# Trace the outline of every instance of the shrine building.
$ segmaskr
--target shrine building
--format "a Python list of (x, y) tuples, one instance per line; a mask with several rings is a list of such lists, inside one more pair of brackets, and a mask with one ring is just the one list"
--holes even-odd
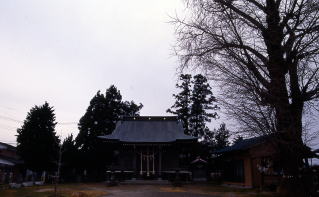
[(192, 148), (197, 142), (197, 138), (185, 134), (181, 122), (174, 116), (141, 116), (137, 117), (128, 117), (118, 122), (115, 129), (112, 134), (99, 137), (107, 143), (112, 143), (116, 146), (115, 155), (113, 163), (113, 169), (126, 174), (132, 178), (162, 178), (166, 179), (169, 175), (178, 171), (186, 176), (192, 173), (189, 172), (191, 162), (193, 159)]

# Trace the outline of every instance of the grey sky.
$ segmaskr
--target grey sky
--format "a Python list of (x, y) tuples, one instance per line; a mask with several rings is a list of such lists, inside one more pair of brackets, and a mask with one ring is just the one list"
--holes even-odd
[[(21, 125), (31, 107), (42, 104), (47, 100), (55, 109), (58, 123), (71, 123), (69, 124), (58, 124), (56, 130), (64, 137), (71, 133), (77, 134), (77, 122), (85, 112), (90, 100), (98, 90), (105, 91), (111, 84), (115, 84), (120, 90), (125, 100), (132, 100), (143, 103), (142, 115), (166, 115), (165, 111), (173, 102), (172, 94), (176, 91), (175, 87), (176, 79), (177, 58), (173, 56), (172, 46), (175, 42), (174, 27), (168, 23), (170, 16), (174, 16), (176, 12), (182, 14), (183, 2), (179, 0), (58, 0), (52, 1), (40, 0), (9, 0), (0, 2), (0, 96), (0, 141), (15, 144), (16, 129)], [(219, 124), (226, 117), (222, 117), (219, 121), (214, 121), (215, 125)], [(232, 127), (228, 119), (227, 124)]]
[[(165, 115), (165, 110), (174, 102), (171, 95), (175, 92), (177, 58), (172, 55), (172, 46), (175, 40), (174, 27), (168, 23), (170, 15), (174, 15), (182, 6), (182, 2), (178, 0), (125, 0), (102, 0), (98, 1), (62, 0), (49, 1), (37, 0), (12, 0), (0, 2), (0, 64), (1, 68), (0, 81), (0, 141), (9, 142), (15, 141), (16, 128), (22, 124), (14, 120), (23, 120), (31, 107), (35, 105), (40, 105), (47, 101), (55, 107), (57, 122), (77, 122), (84, 113), (93, 95), (99, 90), (103, 91), (114, 83), (120, 90), (125, 100), (133, 100), (144, 104), (142, 115)], [(77, 129), (76, 123), (69, 125), (57, 125), (57, 132), (63, 131), (63, 136), (72, 131), (76, 133)]]

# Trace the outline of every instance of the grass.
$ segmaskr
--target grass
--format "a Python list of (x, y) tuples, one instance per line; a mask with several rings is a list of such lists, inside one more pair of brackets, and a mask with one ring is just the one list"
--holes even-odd
[[(272, 197), (276, 195), (274, 193), (266, 192), (260, 192), (255, 189), (250, 189), (227, 187), (218, 185), (206, 184), (200, 184), (184, 185), (181, 187), (175, 187), (168, 185), (167, 186), (161, 185), (154, 185), (145, 187), (138, 185), (122, 185), (114, 187), (108, 187), (104, 184), (63, 184), (58, 186), (60, 197), (103, 197), (112, 192), (112, 190), (119, 190), (132, 191), (145, 188), (148, 190), (166, 192), (185, 192), (195, 194), (205, 194), (210, 195), (216, 197), (230, 197), (228, 196), (237, 197)], [(37, 186), (25, 188), (15, 189), (10, 189), (0, 190), (0, 197), (53, 197), (54, 191), (54, 185), (48, 185), (46, 186)]]
[(194, 184), (196, 185), (186, 185), (182, 187), (173, 187), (169, 186), (165, 187), (160, 187), (161, 191), (168, 192), (184, 192), (198, 194), (205, 194), (214, 196), (219, 197), (226, 197), (230, 196), (241, 197), (272, 197), (276, 196), (275, 193), (269, 192), (259, 192), (259, 190), (255, 189), (237, 188), (225, 186), (208, 184), (198, 185)]
[[(67, 185), (59, 185), (58, 190), (59, 197), (101, 197), (106, 195), (107, 193), (101, 186), (97, 187), (93, 187), (96, 185), (76, 184), (71, 184)], [(0, 190), (0, 196), (3, 197), (53, 197), (54, 195), (54, 188), (53, 184), (48, 186), (37, 186), (24, 188), (16, 189), (10, 189)]]

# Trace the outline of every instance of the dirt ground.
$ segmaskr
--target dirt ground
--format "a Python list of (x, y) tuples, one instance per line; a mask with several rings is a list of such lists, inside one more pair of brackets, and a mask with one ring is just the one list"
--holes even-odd
[[(58, 189), (60, 196), (65, 197), (106, 197), (110, 196), (115, 197), (210, 197), (270, 197), (275, 195), (272, 193), (258, 192), (258, 190), (245, 189), (203, 184), (201, 185), (184, 185), (181, 187), (174, 187), (170, 185), (122, 185), (110, 187), (106, 186), (106, 184), (67, 184), (65, 185), (60, 185)], [(15, 189), (0, 190), (0, 197), (49, 197), (53, 195), (54, 189), (52, 185), (46, 186), (40, 186), (27, 188)]]

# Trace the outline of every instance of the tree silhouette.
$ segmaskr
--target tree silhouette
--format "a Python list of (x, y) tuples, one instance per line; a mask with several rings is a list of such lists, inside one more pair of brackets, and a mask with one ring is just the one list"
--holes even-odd
[(55, 116), (53, 107), (50, 107), (46, 101), (45, 104), (41, 106), (36, 106), (31, 109), (28, 113), (26, 118), (21, 128), (17, 129), (17, 149), (18, 153), (22, 158), (27, 168), (31, 170), (39, 172), (44, 171), (51, 171), (55, 170), (58, 153), (59, 138), (56, 136), (55, 129), (56, 122), (55, 121)]
[(87, 108), (86, 112), (80, 120), (79, 125), (79, 133), (75, 140), (76, 141), (76, 145), (79, 149), (80, 156), (82, 159), (80, 168), (84, 170), (88, 170), (92, 178), (96, 180), (96, 178), (101, 179), (103, 178), (105, 167), (112, 159), (113, 147), (112, 145), (107, 145), (100, 139), (97, 137), (104, 135), (111, 134), (115, 128), (117, 121), (121, 120), (123, 116), (138, 116), (140, 109), (144, 106), (141, 104), (137, 105), (132, 101), (122, 101), (122, 97), (119, 90), (112, 84), (103, 95), (99, 90), (97, 93), (92, 99), (88, 108)]
[(212, 117), (213, 118), (217, 118), (217, 113), (214, 111), (218, 108), (216, 104), (215, 105), (216, 99), (213, 95), (211, 88), (207, 81), (206, 77), (200, 74), (194, 76), (193, 87), (191, 96), (190, 119), (190, 126), (191, 134), (194, 136), (198, 137), (202, 137), (208, 133), (209, 132), (210, 132), (207, 126), (206, 125), (207, 122), (211, 122)]
[[(318, 84), (319, 74), (319, 4), (318, 0), (289, 0), (285, 1), (277, 0), (205, 0), (201, 1), (193, 0), (187, 0), (187, 6), (191, 14), (181, 21), (178, 17), (175, 21), (178, 38), (176, 49), (182, 63), (182, 69), (189, 66), (203, 69), (207, 72), (211, 79), (220, 84), (223, 89), (224, 101), (230, 113), (252, 132), (262, 134), (276, 133), (273, 143), (280, 155), (281, 162), (285, 174), (294, 177), (299, 177), (300, 171), (304, 166), (303, 158), (307, 156), (307, 151), (302, 142), (303, 113), (307, 111), (305, 107), (312, 109), (319, 96), (319, 88)], [(290, 191), (292, 195), (306, 196), (307, 192), (292, 185), (304, 184), (300, 177), (294, 179), (284, 180), (292, 184)]]
[(222, 123), (219, 128), (215, 131), (215, 143), (214, 147), (216, 150), (224, 148), (228, 146), (229, 146), (229, 142), (230, 132), (226, 127), (226, 124), (224, 123)]
[(69, 181), (67, 182), (75, 181), (75, 172), (76, 174), (78, 167), (79, 169), (79, 162), (81, 161), (79, 157), (79, 152), (75, 144), (75, 140), (72, 134), (66, 138), (64, 139), (62, 144), (61, 159), (62, 163), (61, 172), (61, 176), (64, 181)]
[(175, 101), (174, 105), (169, 109), (168, 108), (167, 112), (177, 115), (178, 119), (182, 122), (184, 129), (185, 134), (186, 134), (201, 138), (202, 141), (204, 137), (207, 140), (213, 136), (206, 125), (206, 122), (210, 122), (212, 118), (217, 118), (217, 113), (213, 111), (219, 108), (215, 105), (216, 100), (212, 93), (211, 88), (207, 81), (206, 77), (200, 74), (194, 76), (194, 80), (192, 80), (192, 76), (189, 74), (181, 74), (179, 78), (180, 82), (176, 84), (176, 87), (182, 90), (177, 94), (173, 94)]
[(174, 105), (172, 105), (170, 109), (167, 109), (167, 112), (170, 113), (177, 115), (178, 119), (181, 120), (184, 130), (185, 134), (191, 134), (190, 127), (189, 123), (191, 114), (190, 115), (191, 95), (191, 78), (192, 78), (190, 74), (181, 74), (179, 78), (180, 83), (176, 83), (176, 87), (182, 90), (177, 94), (173, 94), (174, 99), (175, 97), (175, 101)]

